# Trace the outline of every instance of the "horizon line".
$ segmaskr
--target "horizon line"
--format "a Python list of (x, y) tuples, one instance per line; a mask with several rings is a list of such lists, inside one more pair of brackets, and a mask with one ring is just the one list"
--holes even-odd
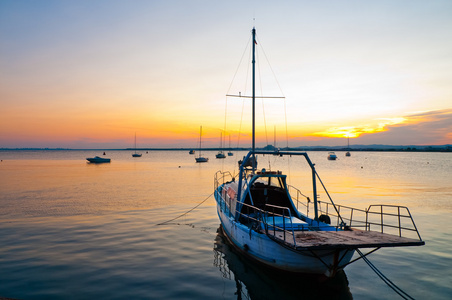
[[(443, 149), (448, 151), (452, 151), (452, 144), (434, 145), (394, 145), (380, 144), (358, 145), (357, 144), (348, 147), (344, 146), (306, 146), (284, 147), (274, 147), (273, 145), (269, 145), (262, 147), (258, 147), (255, 149), (262, 149), (273, 150), (277, 149), (282, 150), (299, 150), (308, 149), (312, 151), (334, 150), (337, 151), (352, 151), (375, 150), (389, 150), (392, 148), (395, 150), (401, 150), (403, 149), (413, 151), (418, 151), (432, 149), (438, 150)], [(17, 150), (48, 150), (87, 151), (97, 151), (101, 150), (118, 151), (178, 151), (197, 150), (200, 148), (190, 147), (161, 147), (123, 148), (74, 148), (52, 147), (1, 147), (0, 151)], [(227, 150), (240, 151), (250, 151), (252, 147), (227, 147), (223, 148), (215, 147), (210, 147), (208, 148), (202, 148), (202, 151), (217, 151), (222, 150), (229, 151)]]

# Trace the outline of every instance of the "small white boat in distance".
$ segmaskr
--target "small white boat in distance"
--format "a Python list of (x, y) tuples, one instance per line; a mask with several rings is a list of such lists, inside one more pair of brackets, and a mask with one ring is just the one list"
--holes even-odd
[(195, 149), (194, 151), (193, 149), (189, 151), (189, 154), (195, 154)]
[(231, 151), (229, 151), (228, 154), (228, 156), (232, 156), (235, 154)]
[(93, 157), (95, 158), (87, 158), (85, 159), (89, 161), (87, 162), (94, 163), (110, 163), (111, 161), (111, 159), (109, 158), (104, 158), (97, 156)]
[(337, 158), (336, 154), (334, 153), (336, 152), (329, 152), (328, 155), (328, 160), (336, 160)]

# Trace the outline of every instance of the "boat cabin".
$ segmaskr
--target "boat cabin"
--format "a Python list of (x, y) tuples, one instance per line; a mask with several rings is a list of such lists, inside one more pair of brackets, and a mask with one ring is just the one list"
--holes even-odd
[(294, 205), (288, 193), (286, 182), (286, 175), (284, 175), (279, 171), (267, 171), (263, 168), (263, 170), (251, 175), (248, 187), (244, 192), (243, 203), (245, 205), (241, 205), (239, 222), (246, 222), (247, 216), (256, 213), (255, 208), (273, 214), (289, 216), (298, 216), (299, 214)]

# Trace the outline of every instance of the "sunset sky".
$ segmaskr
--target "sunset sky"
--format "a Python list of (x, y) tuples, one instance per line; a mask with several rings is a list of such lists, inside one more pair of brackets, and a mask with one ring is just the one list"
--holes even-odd
[(265, 84), (256, 91), (267, 96), (285, 96), (285, 99), (257, 100), (258, 145), (273, 144), (275, 132), (278, 146), (346, 145), (348, 136), (351, 144), (429, 145), (452, 144), (452, 1), (404, 1), (400, 0), (366, 1), (145, 1), (80, 0), (76, 1), (41, 1), (1, 0), (0, 5), (0, 148), (32, 147), (91, 148), (132, 148), (136, 132), (139, 147), (196, 147), (199, 137), (199, 127), (203, 125), (203, 143), (205, 147), (219, 147), (221, 131), (232, 146), (250, 146), (250, 100), (227, 98), (225, 94), (249, 94), (249, 80), (245, 80), (249, 59), (248, 47), (252, 27), (257, 27), (259, 83)]

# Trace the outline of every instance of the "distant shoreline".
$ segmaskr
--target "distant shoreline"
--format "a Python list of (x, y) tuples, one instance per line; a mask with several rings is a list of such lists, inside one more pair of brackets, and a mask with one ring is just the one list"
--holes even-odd
[[(355, 145), (349, 148), (345, 147), (331, 146), (317, 146), (283, 147), (278, 150), (291, 151), (341, 151), (360, 152), (364, 151), (371, 152), (446, 152), (452, 152), (452, 145), (447, 144), (445, 145), (404, 145), (400, 146), (388, 145)], [(197, 148), (116, 148), (118, 149), (110, 148), (86, 149), (57, 148), (0, 148), (0, 151), (136, 151), (184, 151), (197, 150)], [(202, 151), (217, 151), (221, 150), (228, 151), (249, 151), (251, 148), (203, 148)], [(273, 151), (277, 150), (273, 146), (259, 147), (256, 149), (263, 150)]]

